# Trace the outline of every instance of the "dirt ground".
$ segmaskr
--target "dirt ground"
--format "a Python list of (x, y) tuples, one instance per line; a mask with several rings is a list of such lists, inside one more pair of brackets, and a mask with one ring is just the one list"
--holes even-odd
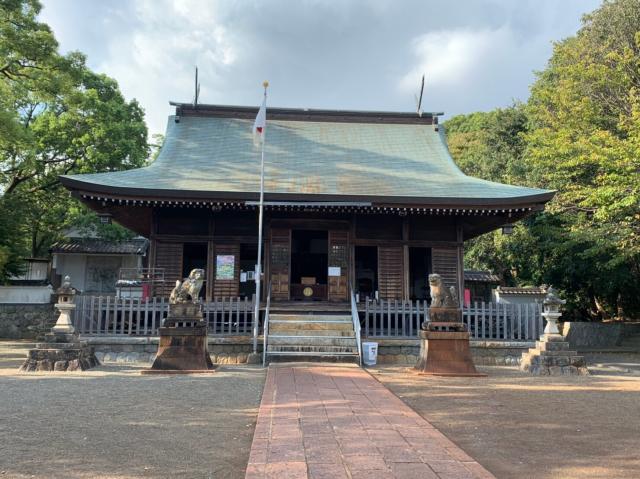
[(440, 378), (417, 376), (408, 373), (406, 367), (382, 367), (369, 369), (378, 379), (452, 440), (500, 479), (533, 477), (543, 479), (559, 478), (566, 479), (580, 478), (637, 479), (640, 475), (640, 354), (588, 355), (593, 375), (588, 377), (532, 377), (520, 372), (516, 368), (496, 367), (481, 368), (489, 378)]
[[(266, 372), (261, 367), (223, 367), (213, 376), (140, 376), (137, 371), (147, 364), (125, 366), (112, 364), (83, 373), (57, 373), (17, 374), (26, 352), (0, 341), (0, 478), (118, 478), (191, 478), (243, 479)], [(532, 377), (507, 367), (482, 368), (489, 378), (426, 378), (409, 374), (406, 367), (387, 366), (368, 369), (383, 383), (500, 479), (532, 477), (539, 478), (639, 478), (640, 472), (640, 358), (639, 354), (590, 355), (587, 359), (594, 374), (589, 377)]]
[(0, 342), (0, 478), (44, 478), (48, 479), (105, 478), (191, 478), (244, 479), (265, 373), (260, 367), (222, 367), (216, 374), (203, 376), (140, 376), (138, 370), (147, 364), (124, 366), (108, 365), (82, 373), (52, 373), (18, 374), (17, 368), (25, 356), (24, 351), (6, 348)]

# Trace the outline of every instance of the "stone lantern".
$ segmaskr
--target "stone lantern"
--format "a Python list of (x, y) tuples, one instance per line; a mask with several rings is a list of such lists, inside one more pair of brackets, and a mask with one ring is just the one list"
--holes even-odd
[(560, 318), (562, 314), (560, 310), (562, 306), (567, 302), (561, 299), (555, 294), (555, 290), (550, 286), (547, 290), (547, 294), (543, 302), (543, 306), (544, 310), (542, 315), (547, 322), (544, 332), (545, 335), (559, 335), (560, 333), (557, 324), (558, 319)]
[(584, 358), (574, 350), (570, 350), (570, 345), (560, 333), (557, 324), (558, 319), (562, 316), (561, 308), (566, 302), (558, 297), (552, 287), (549, 287), (543, 303), (543, 316), (547, 323), (543, 333), (535, 348), (531, 348), (527, 353), (523, 353), (520, 365), (520, 369), (535, 375), (589, 375)]
[(80, 341), (71, 320), (71, 314), (75, 309), (74, 298), (77, 292), (71, 285), (70, 276), (65, 276), (62, 286), (56, 290), (57, 302), (54, 306), (58, 312), (58, 317), (56, 323), (49, 333), (45, 334), (43, 343), (37, 343), (36, 348), (29, 351), (28, 356), (19, 370), (26, 372), (41, 371), (67, 371), (86, 370), (99, 364), (92, 348), (84, 341)]
[(77, 293), (76, 289), (71, 286), (70, 278), (69, 276), (65, 276), (62, 286), (56, 290), (57, 302), (54, 306), (59, 311), (59, 316), (55, 325), (52, 329), (53, 334), (72, 334), (76, 332), (71, 320), (71, 314), (75, 309), (74, 298)]

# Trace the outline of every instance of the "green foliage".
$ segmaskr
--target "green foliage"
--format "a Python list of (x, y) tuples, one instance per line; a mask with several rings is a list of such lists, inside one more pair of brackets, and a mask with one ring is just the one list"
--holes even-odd
[[(135, 100), (128, 102), (122, 96), (115, 81), (107, 76), (90, 71), (86, 66), (84, 57), (79, 51), (60, 56), (57, 42), (48, 26), (37, 21), (41, 6), (37, 0), (0, 0), (0, 190), (3, 202), (11, 205), (10, 214), (16, 217), (12, 228), (0, 232), (0, 244), (11, 244), (7, 257), (45, 254), (50, 244), (74, 221), (87, 222), (87, 214), (70, 214), (81, 209), (59, 184), (58, 175), (111, 171), (143, 166), (149, 153), (143, 110)], [(0, 277), (7, 275), (6, 268), (0, 265)]]
[(466, 258), (469, 266), (494, 269), (508, 283), (552, 284), (563, 289), (568, 300), (571, 313), (578, 317), (628, 316), (640, 314), (640, 0), (613, 0), (604, 2), (600, 9), (584, 17), (583, 26), (577, 35), (556, 44), (547, 68), (539, 73), (527, 105), (453, 118), (446, 123), (452, 154), (463, 170), (486, 179), (553, 189), (559, 191), (544, 213), (521, 223), (512, 236), (506, 238), (494, 233), (469, 242)]
[(518, 103), (509, 108), (499, 109), (489, 112), (478, 112), (467, 115), (458, 115), (445, 122), (444, 126), (447, 134), (449, 148), (458, 165), (466, 174), (493, 181), (527, 184), (526, 170), (522, 157), (525, 147), (524, 134), (527, 130), (528, 121), (524, 106)]

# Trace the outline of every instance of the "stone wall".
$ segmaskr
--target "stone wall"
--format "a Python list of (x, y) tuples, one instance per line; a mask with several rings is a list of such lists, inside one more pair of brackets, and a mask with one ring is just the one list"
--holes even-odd
[(611, 349), (620, 346), (624, 338), (634, 334), (640, 334), (640, 325), (636, 323), (610, 322), (565, 322), (562, 326), (562, 333), (566, 341), (570, 343), (572, 349), (583, 350)]
[[(472, 340), (470, 343), (473, 360), (476, 365), (519, 365), (522, 354), (530, 348), (535, 346), (535, 342), (505, 341), (486, 341)], [(418, 339), (403, 339), (399, 340), (370, 338), (365, 341), (378, 342), (378, 364), (402, 364), (413, 365), (417, 362), (420, 351), (420, 344)]]
[(17, 339), (34, 339), (42, 332), (53, 326), (55, 319), (53, 304), (20, 304), (0, 303), (0, 338)]
[[(148, 362), (152, 361), (157, 350), (159, 339), (155, 337), (87, 337), (86, 339), (93, 346), (100, 361), (109, 362)], [(471, 349), (475, 365), (519, 365), (522, 353), (535, 346), (535, 342), (495, 341), (471, 341)], [(258, 357), (252, 357), (252, 342), (250, 337), (240, 336), (236, 337), (208, 337), (208, 347), (213, 363), (225, 364), (262, 363), (262, 339), (258, 345)], [(417, 361), (419, 354), (419, 340), (404, 340), (383, 339), (377, 340), (369, 338), (379, 344), (378, 364), (401, 364), (414, 365)]]
[[(158, 337), (84, 337), (94, 348), (96, 355), (101, 362), (152, 362), (157, 351), (159, 341)], [(257, 358), (250, 357), (252, 350), (252, 341), (250, 337), (208, 337), (208, 349), (213, 362), (219, 364), (237, 364), (261, 362), (262, 341), (259, 341), (258, 349), (261, 357)]]

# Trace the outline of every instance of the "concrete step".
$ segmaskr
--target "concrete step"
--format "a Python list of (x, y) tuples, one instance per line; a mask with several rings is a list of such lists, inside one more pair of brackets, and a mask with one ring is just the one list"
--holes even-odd
[(536, 341), (536, 348), (545, 351), (565, 351), (569, 350), (570, 346), (569, 342), (563, 341), (548, 341), (550, 342), (542, 341)]
[(352, 320), (350, 315), (342, 315), (338, 314), (334, 315), (320, 314), (269, 314), (269, 323), (273, 320), (278, 321), (291, 321), (328, 322), (332, 322), (336, 321), (341, 322), (351, 322)]
[(269, 336), (268, 345), (280, 345), (307, 346), (322, 347), (331, 346), (356, 347), (355, 338), (334, 337), (320, 336), (293, 336), (271, 335)]
[(578, 352), (574, 350), (549, 351), (541, 351), (534, 348), (529, 348), (529, 354), (533, 356), (541, 355), (546, 356), (555, 356), (559, 357), (564, 356), (577, 356)]
[(345, 337), (354, 337), (353, 328), (337, 329), (313, 329), (299, 328), (277, 327), (276, 328), (270, 327), (269, 332), (270, 335), (306, 336), (322, 337), (322, 336)]
[(328, 346), (306, 345), (278, 345), (268, 344), (267, 349), (267, 354), (278, 353), (316, 353), (339, 354), (358, 354), (357, 346), (350, 347), (344, 346)]
[(343, 353), (325, 352), (311, 352), (289, 351), (276, 351), (272, 352), (268, 352), (268, 356), (289, 356), (298, 357), (296, 356), (305, 357), (332, 357), (336, 358), (345, 357), (357, 357), (357, 352), (355, 353), (341, 352)]
[(314, 330), (318, 331), (323, 330), (330, 330), (353, 331), (353, 324), (350, 322), (330, 322), (322, 321), (318, 322), (302, 321), (283, 321), (275, 320), (275, 321), (269, 320), (269, 331), (277, 331), (288, 330), (286, 331), (299, 330), (305, 331)]

